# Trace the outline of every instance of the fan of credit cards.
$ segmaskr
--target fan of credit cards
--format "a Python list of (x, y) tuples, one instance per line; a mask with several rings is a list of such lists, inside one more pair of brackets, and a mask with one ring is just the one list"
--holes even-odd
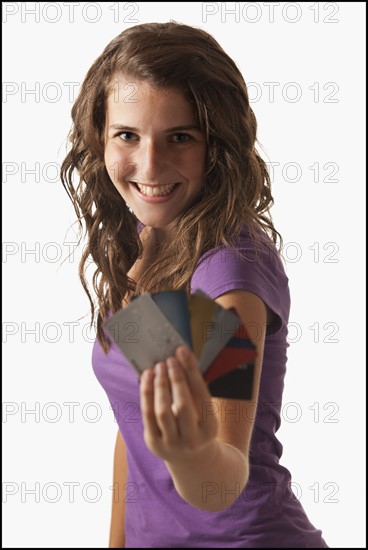
[(152, 368), (156, 362), (165, 361), (169, 356), (173, 356), (178, 346), (185, 345), (191, 348), (198, 361), (199, 368), (212, 396), (217, 397), (250, 400), (252, 396), (255, 358), (257, 354), (255, 345), (250, 341), (246, 330), (234, 308), (224, 309), (201, 290), (190, 294), (183, 290), (168, 289), (157, 293), (147, 293), (133, 297), (132, 302), (125, 308), (120, 310), (103, 323), (103, 329), (106, 335), (113, 340), (129, 362), (139, 375), (146, 369)]

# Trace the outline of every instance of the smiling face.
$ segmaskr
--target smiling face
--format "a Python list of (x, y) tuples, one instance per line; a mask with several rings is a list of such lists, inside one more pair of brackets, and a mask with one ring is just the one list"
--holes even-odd
[(205, 135), (199, 128), (193, 108), (181, 93), (173, 89), (159, 89), (144, 81), (135, 81), (120, 77), (114, 81), (114, 88), (107, 101), (105, 140), (105, 160), (106, 168), (111, 180), (123, 198), (139, 220), (148, 226), (159, 228), (167, 235), (170, 231), (170, 224), (177, 218), (179, 214), (193, 203), (204, 185), (206, 146)]

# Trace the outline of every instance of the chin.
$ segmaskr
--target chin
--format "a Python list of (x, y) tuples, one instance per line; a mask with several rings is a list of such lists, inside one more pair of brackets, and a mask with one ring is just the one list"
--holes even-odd
[(157, 218), (154, 218), (146, 216), (141, 216), (137, 215), (138, 219), (145, 225), (156, 229), (162, 229), (167, 228), (168, 225), (173, 223), (176, 219), (171, 217), (169, 218), (157, 220)]

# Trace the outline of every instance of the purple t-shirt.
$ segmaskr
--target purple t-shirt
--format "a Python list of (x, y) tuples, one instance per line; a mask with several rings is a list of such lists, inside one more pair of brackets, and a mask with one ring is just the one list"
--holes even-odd
[[(301, 504), (292, 491), (290, 471), (279, 463), (283, 448), (274, 433), (280, 428), (280, 413), (287, 358), (287, 329), (290, 307), (289, 287), (283, 264), (272, 242), (266, 236), (262, 236), (262, 246), (258, 256), (245, 224), (237, 242), (237, 248), (243, 255), (243, 260), (229, 249), (222, 246), (203, 254), (191, 278), (191, 293), (200, 288), (213, 299), (230, 290), (241, 289), (257, 294), (275, 314), (273, 322), (267, 328), (257, 410), (250, 447), (250, 476), (247, 486), (232, 505), (223, 511), (215, 512), (204, 511), (190, 505), (178, 494), (163, 460), (152, 453), (144, 444), (139, 392), (139, 377), (114, 343), (106, 357), (96, 339), (92, 354), (93, 369), (110, 402), (127, 448), (128, 475), (125, 498), (126, 503), (125, 530), (127, 548), (178, 548), (182, 547), (215, 548), (329, 548), (318, 530), (311, 524)], [(244, 409), (240, 414), (254, 415), (254, 408)], [(223, 489), (212, 484), (203, 489), (210, 491)], [(237, 489), (227, 487), (224, 492)]]

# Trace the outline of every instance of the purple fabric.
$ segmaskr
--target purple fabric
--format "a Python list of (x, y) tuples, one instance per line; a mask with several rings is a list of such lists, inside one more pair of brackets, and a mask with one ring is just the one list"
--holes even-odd
[[(143, 426), (140, 411), (138, 377), (114, 343), (106, 357), (96, 339), (92, 354), (92, 365), (97, 378), (106, 392), (127, 447), (128, 475), (126, 494), (126, 513), (125, 520), (126, 548), (178, 548), (182, 547), (219, 548), (329, 548), (318, 530), (311, 524), (301, 504), (292, 491), (290, 472), (279, 463), (283, 448), (275, 434), (280, 425), (280, 413), (287, 358), (287, 326), (290, 308), (290, 297), (288, 283), (283, 264), (272, 242), (264, 237), (260, 257), (256, 258), (254, 245), (247, 229), (244, 225), (236, 247), (246, 258), (240, 259), (228, 249), (220, 247), (203, 255), (191, 279), (191, 293), (200, 288), (213, 299), (230, 290), (243, 289), (257, 294), (276, 315), (276, 321), (267, 329), (257, 411), (250, 448), (250, 477), (246, 488), (229, 508), (219, 512), (206, 512), (191, 506), (179, 496), (163, 461), (148, 450), (143, 439)], [(254, 415), (254, 408), (239, 410), (240, 414)], [(217, 490), (212, 484), (207, 490)], [(235, 487), (227, 487), (228, 492)]]

